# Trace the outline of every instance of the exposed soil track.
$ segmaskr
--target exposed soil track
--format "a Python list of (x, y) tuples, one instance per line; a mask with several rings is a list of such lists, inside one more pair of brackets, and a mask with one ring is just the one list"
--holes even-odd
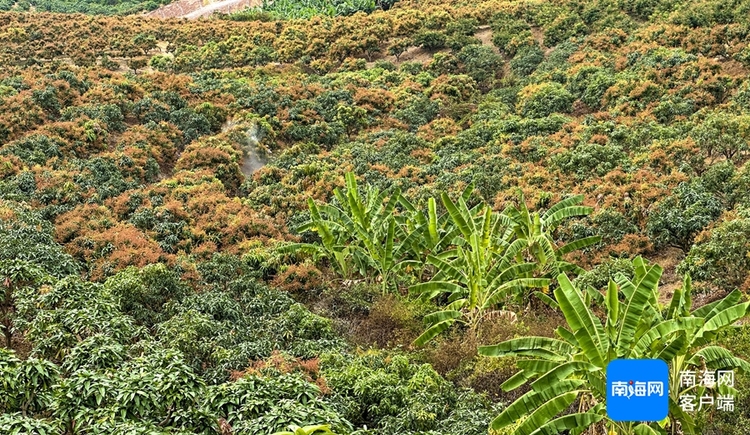
[(223, 0), (211, 2), (210, 0), (179, 0), (163, 6), (144, 15), (159, 18), (179, 18), (196, 19), (202, 17), (208, 16), (215, 12), (229, 13), (238, 11), (261, 4), (261, 0)]

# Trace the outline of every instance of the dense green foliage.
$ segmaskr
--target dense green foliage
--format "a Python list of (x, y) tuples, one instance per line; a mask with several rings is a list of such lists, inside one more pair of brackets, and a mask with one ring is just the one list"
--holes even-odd
[[(557, 338), (541, 337), (524, 337), (480, 348), (480, 353), (487, 356), (517, 356), (522, 358), (517, 364), (522, 370), (503, 384), (503, 389), (512, 390), (533, 379), (531, 390), (505, 409), (492, 423), (492, 428), (499, 429), (508, 426), (523, 418), (522, 423), (513, 429), (515, 434), (531, 433), (535, 430), (569, 430), (581, 433), (590, 426), (600, 426), (616, 433), (660, 433), (668, 422), (640, 423), (611, 421), (606, 415), (606, 368), (610, 361), (623, 358), (660, 359), (668, 363), (670, 368), (669, 408), (672, 428), (678, 422), (681, 432), (691, 434), (696, 433), (694, 418), (679, 407), (679, 396), (681, 391), (680, 372), (703, 367), (709, 370), (736, 368), (748, 371), (750, 363), (733, 355), (729, 350), (712, 343), (719, 333), (747, 315), (750, 308), (750, 302), (738, 303), (741, 297), (739, 291), (695, 310), (691, 310), (691, 284), (689, 276), (665, 307), (659, 303), (659, 281), (663, 271), (659, 265), (649, 265), (639, 256), (633, 261), (634, 275), (633, 281), (619, 273), (603, 295), (592, 288), (582, 289), (574, 287), (564, 273), (557, 277), (560, 287), (555, 290), (556, 303), (565, 315), (568, 328), (559, 327), (556, 331)], [(605, 322), (595, 315), (589, 306), (592, 302), (604, 309)], [(736, 393), (732, 387), (719, 386), (719, 394)], [(578, 413), (566, 413), (566, 409), (578, 400)], [(555, 418), (560, 411), (568, 415)]]
[[(362, 12), (369, 13), (376, 9), (377, 5), (375, 0), (316, 0), (312, 1), (278, 0), (264, 0), (260, 7), (260, 11), (267, 13), (274, 17), (285, 19), (289, 19), (310, 18), (321, 15), (333, 16), (344, 15), (342, 16), (351, 15), (357, 12)], [(242, 12), (234, 16), (230, 15), (230, 20), (247, 12)]]
[(170, 3), (170, 0), (125, 0), (121, 1), (101, 0), (74, 1), (70, 0), (31, 0), (11, 1), (8, 0), (0, 2), (0, 10), (47, 12), (70, 13), (78, 13), (102, 15), (124, 15), (153, 10), (164, 4)]
[[(227, 276), (215, 272), (231, 258), (216, 258), (202, 266), (203, 291), (148, 306), (133, 302), (144, 302), (163, 295), (171, 273), (161, 265), (152, 265), (140, 270), (128, 268), (101, 284), (83, 282), (73, 275), (59, 280), (49, 277), (37, 279), (49, 282), (38, 289), (27, 285), (16, 289), (13, 299), (18, 312), (14, 325), (34, 346), (31, 352), (41, 358), (18, 359), (13, 351), (2, 349), (0, 365), (5, 393), (0, 405), (7, 428), (29, 424), (54, 430), (83, 430), (87, 433), (110, 433), (129, 427), (137, 431), (213, 433), (222, 418), (240, 433), (261, 434), (295, 425), (327, 423), (338, 433), (349, 433), (354, 426), (397, 427), (405, 433), (428, 426), (436, 429), (446, 424), (468, 425), (450, 411), (437, 416), (418, 409), (433, 401), (433, 407), (444, 409), (447, 391), (455, 394), (452, 386), (426, 365), (413, 366), (407, 357), (389, 358), (372, 354), (386, 373), (399, 374), (392, 384), (393, 391), (385, 389), (367, 393), (372, 401), (392, 404), (364, 420), (351, 408), (361, 402), (362, 389), (351, 382), (363, 382), (370, 376), (379, 389), (385, 387), (371, 364), (338, 353), (326, 358), (318, 369), (316, 356), (342, 348), (333, 334), (328, 320), (315, 316), (284, 294), (264, 287), (238, 271), (236, 259)], [(485, 425), (492, 408), (478, 395), (456, 400), (456, 412), (476, 413), (479, 405), (483, 411), (473, 421), (477, 430)], [(232, 382), (226, 382), (230, 371), (244, 369), (248, 361), (270, 360), (271, 364)], [(415, 410), (405, 412), (396, 400), (410, 400)], [(148, 315), (139, 322), (125, 313)], [(19, 267), (33, 268), (35, 263), (23, 262)], [(273, 352), (283, 348), (284, 356)], [(138, 324), (154, 324), (148, 329)]]
[(750, 220), (745, 218), (723, 222), (710, 231), (707, 236), (694, 245), (678, 269), (682, 272), (691, 274), (702, 281), (727, 291), (737, 288), (748, 289), (750, 285), (749, 277), (744, 271), (748, 269), (750, 246)]
[[(575, 421), (593, 431), (627, 434), (747, 433), (748, 420), (739, 414), (687, 413), (673, 406), (669, 421), (636, 427), (608, 422), (601, 411), (603, 366), (617, 356), (661, 357), (670, 362), (673, 374), (685, 367), (738, 368), (738, 387), (747, 387), (748, 328), (738, 323), (747, 312), (750, 187), (750, 20), (748, 1), (641, 2), (405, 0), (394, 2), (278, 2), (221, 20), (175, 20), (34, 13), (0, 13), (0, 327), (4, 335), (0, 349), (0, 432), (72, 434), (354, 434), (484, 435), (492, 421), (503, 432), (529, 433), (552, 420), (560, 434)], [(737, 410), (750, 407), (750, 395), (737, 388)], [(108, 13), (124, 12), (130, 4), (108, 5)], [(89, 1), (70, 8), (97, 8)]]

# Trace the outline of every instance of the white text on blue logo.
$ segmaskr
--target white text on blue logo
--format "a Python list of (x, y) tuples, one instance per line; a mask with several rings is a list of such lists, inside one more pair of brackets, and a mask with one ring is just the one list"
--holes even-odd
[(659, 381), (640, 382), (640, 381), (633, 382), (617, 381), (612, 382), (612, 397), (625, 397), (629, 399), (634, 396), (639, 397), (662, 396), (664, 395), (664, 387), (663, 382)]

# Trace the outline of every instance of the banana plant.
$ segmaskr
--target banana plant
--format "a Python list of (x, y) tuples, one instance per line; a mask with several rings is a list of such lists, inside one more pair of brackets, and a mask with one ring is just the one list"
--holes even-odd
[(312, 243), (292, 243), (281, 246), (277, 251), (281, 254), (304, 252), (312, 255), (315, 261), (325, 258), (329, 260), (331, 267), (345, 279), (351, 278), (354, 273), (350, 259), (352, 249), (346, 245), (343, 228), (341, 224), (329, 218), (324, 218), (319, 207), (312, 198), (308, 198), (308, 207), (310, 211), (311, 219), (297, 229), (298, 233), (307, 230), (311, 230), (318, 233), (322, 244)]
[[(611, 433), (643, 435), (665, 434), (668, 427), (674, 432), (678, 422), (684, 434), (695, 434), (694, 419), (678, 406), (680, 371), (690, 366), (704, 366), (709, 369), (728, 368), (750, 369), (750, 365), (724, 348), (709, 344), (716, 334), (732, 326), (748, 314), (750, 303), (739, 303), (739, 292), (733, 293), (721, 300), (691, 311), (690, 280), (687, 276), (682, 287), (675, 292), (670, 303), (663, 308), (658, 302), (659, 286), (662, 268), (638, 257), (633, 261), (635, 273), (632, 281), (620, 273), (603, 294), (590, 287), (581, 290), (574, 286), (564, 272), (557, 277), (559, 286), (553, 293), (569, 327), (556, 329), (557, 338), (527, 337), (513, 339), (496, 345), (480, 347), (479, 354), (491, 357), (515, 356), (522, 358), (518, 363), (519, 371), (501, 386), (507, 392), (529, 383), (531, 389), (502, 412), (490, 425), (495, 430), (515, 424), (514, 434), (552, 434), (567, 431), (572, 434), (580, 434), (592, 425), (605, 426)], [(605, 374), (608, 363), (617, 358), (663, 359), (670, 366), (669, 418), (663, 421), (650, 423), (615, 422), (608, 419), (605, 412), (606, 384)], [(589, 304), (599, 305), (604, 310), (604, 321), (595, 315)], [(577, 400), (578, 411), (557, 417)]]
[(518, 206), (510, 206), (504, 210), (503, 214), (509, 216), (515, 224), (514, 231), (518, 240), (525, 240), (526, 248), (523, 253), (527, 261), (533, 261), (538, 264), (546, 277), (553, 278), (562, 272), (573, 272), (578, 274), (585, 272), (578, 266), (563, 260), (565, 254), (594, 245), (602, 240), (600, 236), (594, 236), (578, 239), (557, 248), (553, 236), (558, 226), (566, 219), (588, 215), (594, 210), (590, 207), (582, 206), (584, 195), (571, 196), (557, 203), (544, 212), (530, 212), (526, 206), (523, 194), (520, 194)]
[[(409, 200), (402, 196), (398, 199), (402, 209), (401, 213), (395, 216), (397, 223), (396, 234), (400, 242), (397, 251), (404, 254), (404, 259), (399, 263), (399, 268), (411, 267), (420, 270), (419, 276), (423, 275), (425, 266), (429, 264), (427, 260), (428, 256), (443, 252), (453, 245), (456, 239), (460, 234), (460, 229), (456, 226), (448, 213), (438, 214), (435, 197), (428, 198), (426, 211), (417, 209)], [(462, 193), (460, 197), (463, 201), (467, 201), (474, 189), (474, 185), (470, 184)]]
[(483, 204), (471, 211), (462, 197), (458, 199), (458, 204), (454, 203), (447, 194), (443, 193), (441, 199), (460, 237), (454, 243), (454, 247), (439, 254), (428, 254), (427, 261), (437, 271), (430, 281), (411, 286), (409, 291), (426, 299), (432, 299), (446, 294), (448, 304), (444, 309), (425, 316), (426, 331), (415, 340), (415, 345), (423, 345), (456, 323), (466, 324), (475, 335), (482, 319), (511, 293), (526, 288), (537, 288), (549, 285), (549, 280), (545, 278), (534, 278), (533, 273), (538, 266), (534, 263), (517, 261), (518, 254), (526, 246), (522, 240), (513, 240), (513, 223), (507, 216), (493, 212), (489, 206)]
[(327, 206), (326, 211), (329, 215), (338, 219), (343, 225), (346, 231), (354, 236), (363, 247), (364, 255), (359, 259), (360, 273), (365, 274), (368, 266), (378, 271), (385, 284), (387, 280), (387, 274), (395, 265), (394, 254), (395, 221), (393, 214), (395, 208), (401, 195), (397, 188), (389, 198), (387, 192), (380, 192), (378, 188), (368, 187), (366, 197), (360, 197), (355, 175), (350, 172), (346, 174), (346, 195), (338, 189), (334, 189), (334, 195), (343, 208), (339, 209)]
[(301, 250), (314, 253), (321, 257), (328, 257), (336, 270), (346, 278), (350, 278), (356, 273), (365, 277), (374, 277), (382, 282), (383, 290), (385, 292), (397, 265), (402, 258), (403, 243), (396, 244), (396, 221), (393, 213), (401, 196), (398, 189), (388, 197), (388, 192), (381, 192), (376, 188), (369, 187), (364, 196), (360, 196), (356, 179), (353, 173), (346, 173), (346, 193), (336, 188), (334, 194), (338, 204), (328, 204), (316, 205), (312, 199), (308, 199), (311, 219), (297, 229), (300, 231), (312, 230), (320, 235), (322, 246), (315, 244), (297, 244), (287, 245), (283, 249), (289, 251)]

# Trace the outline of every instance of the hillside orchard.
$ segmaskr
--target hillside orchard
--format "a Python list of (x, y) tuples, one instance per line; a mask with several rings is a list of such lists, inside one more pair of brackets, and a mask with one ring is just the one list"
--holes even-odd
[[(131, 13), (155, 5), (78, 3), (74, 10), (21, 2), (0, 6), (36, 12), (0, 12), (0, 357), (0, 432), (12, 434), (488, 434), (661, 434), (748, 433), (750, 333), (745, 325), (750, 278), (750, 2), (740, 0), (581, 2), (403, 0), (396, 2), (278, 2), (252, 11), (194, 21), (46, 12)], [(735, 412), (682, 410), (678, 385), (670, 390), (670, 417), (663, 422), (627, 424), (607, 419), (603, 379), (608, 361), (623, 358), (664, 358), (672, 371), (735, 369), (735, 388), (700, 392), (733, 396)]]

